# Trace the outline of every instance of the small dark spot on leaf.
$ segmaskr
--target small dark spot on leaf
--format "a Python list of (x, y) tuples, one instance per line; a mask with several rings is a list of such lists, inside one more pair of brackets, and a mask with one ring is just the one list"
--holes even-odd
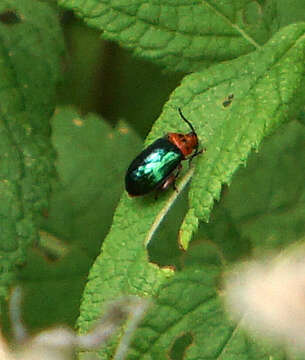
[(234, 94), (230, 94), (223, 102), (223, 106), (225, 107), (229, 106), (232, 102), (234, 97)]
[(191, 333), (185, 333), (176, 339), (171, 348), (169, 356), (171, 360), (181, 360), (184, 358), (185, 352), (189, 346), (193, 343), (193, 337)]
[(0, 22), (1, 22), (7, 25), (14, 25), (21, 22), (21, 18), (20, 17), (17, 13), (16, 11), (12, 10), (7, 10), (0, 13)]

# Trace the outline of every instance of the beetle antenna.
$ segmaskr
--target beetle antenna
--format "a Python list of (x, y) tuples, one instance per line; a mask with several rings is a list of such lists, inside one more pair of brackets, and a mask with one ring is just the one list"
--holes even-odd
[(187, 120), (184, 116), (182, 112), (180, 107), (179, 106), (178, 110), (181, 117), (189, 126), (194, 134), (196, 134), (196, 132), (193, 126), (190, 122), (190, 121)]

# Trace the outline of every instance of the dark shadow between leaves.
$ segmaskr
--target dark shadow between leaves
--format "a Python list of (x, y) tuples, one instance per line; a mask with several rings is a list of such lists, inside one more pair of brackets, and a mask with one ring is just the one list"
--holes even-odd
[[(165, 217), (155, 233), (147, 248), (150, 262), (151, 262), (161, 267), (169, 267), (175, 269), (181, 269), (181, 260), (184, 253), (179, 247), (178, 240), (178, 233), (187, 208), (187, 191), (183, 191), (175, 202), (170, 210)], [(173, 191), (171, 188), (167, 191)]]

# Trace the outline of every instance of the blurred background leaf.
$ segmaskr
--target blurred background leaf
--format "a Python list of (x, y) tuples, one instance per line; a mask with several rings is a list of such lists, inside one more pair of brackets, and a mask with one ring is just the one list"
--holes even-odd
[(34, 248), (28, 257), (27, 265), (19, 272), (19, 280), (23, 283), (25, 291), (24, 308), (24, 317), (27, 325), (35, 329), (62, 322), (73, 326), (79, 311), (79, 303), (88, 271), (100, 248), (102, 241), (110, 227), (113, 212), (123, 188), (122, 178), (129, 161), (141, 147), (141, 140), (122, 120), (114, 129), (101, 118), (95, 115), (88, 115), (82, 118), (74, 109), (64, 108), (57, 110), (52, 120), (52, 142), (57, 154), (56, 166), (58, 181), (54, 182), (52, 196), (50, 202), (50, 208), (40, 226), (43, 231), (40, 247)]
[[(0, 299), (2, 312), (2, 303), (7, 292), (7, 286), (11, 284), (16, 265), (22, 265), (25, 260), (26, 251), (33, 242), (38, 240), (38, 234), (37, 223), (42, 209), (47, 207), (51, 180), (54, 170), (54, 153), (50, 141), (50, 129), (49, 120), (55, 105), (55, 95), (56, 85), (60, 76), (60, 59), (63, 53), (63, 38), (56, 13), (48, 5), (30, 0), (5, 0), (0, 3), (0, 35), (1, 39), (0, 54), (1, 99), (0, 110), (0, 195), (1, 199), (0, 214)], [(50, 52), (49, 56), (45, 56), (46, 49)]]
[(76, 19), (71, 12), (66, 12), (62, 19), (64, 26), (68, 51), (65, 68), (65, 78), (59, 89), (58, 101), (62, 104), (74, 104), (81, 113), (94, 112), (99, 113), (112, 123), (116, 123), (118, 119), (123, 118), (134, 127), (141, 136), (146, 136), (154, 121), (160, 113), (163, 105), (172, 91), (182, 78), (183, 73), (174, 73), (170, 74), (163, 72), (161, 67), (140, 58), (136, 58), (128, 51), (121, 48), (113, 42), (106, 41), (101, 39), (98, 31), (89, 28), (81, 21)]

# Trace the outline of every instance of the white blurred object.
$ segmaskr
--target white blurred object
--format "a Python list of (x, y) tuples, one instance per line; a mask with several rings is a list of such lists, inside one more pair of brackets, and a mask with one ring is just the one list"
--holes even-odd
[(259, 331), (259, 335), (263, 337), (267, 335), (272, 337), (285, 345), (291, 346), (295, 349), (305, 351), (305, 258), (304, 247), (301, 252), (288, 255), (275, 259), (269, 259), (267, 263), (250, 262), (238, 268), (227, 277), (225, 286), (226, 290), (226, 303), (228, 311), (234, 315), (236, 319), (242, 318), (242, 323), (251, 330)]
[(3, 338), (1, 334), (0, 335), (0, 359), (3, 360), (14, 360), (14, 357), (12, 356), (11, 355), (7, 345)]
[(144, 314), (148, 306), (148, 301), (135, 296), (126, 296), (118, 300), (109, 303), (104, 316), (99, 319), (93, 329), (86, 334), (78, 335), (71, 330), (63, 327), (58, 327), (44, 331), (32, 337), (29, 336), (21, 320), (21, 309), (22, 291), (18, 286), (12, 292), (10, 300), (10, 315), (12, 326), (12, 330), (16, 343), (16, 348), (12, 352), (8, 347), (2, 338), (0, 332), (0, 360), (70, 360), (74, 358), (75, 351), (80, 349), (87, 351), (100, 348), (106, 344), (109, 339), (118, 329), (121, 325), (125, 324), (125, 331), (118, 344), (117, 351), (114, 358), (116, 360), (123, 360), (127, 353), (132, 336)]

